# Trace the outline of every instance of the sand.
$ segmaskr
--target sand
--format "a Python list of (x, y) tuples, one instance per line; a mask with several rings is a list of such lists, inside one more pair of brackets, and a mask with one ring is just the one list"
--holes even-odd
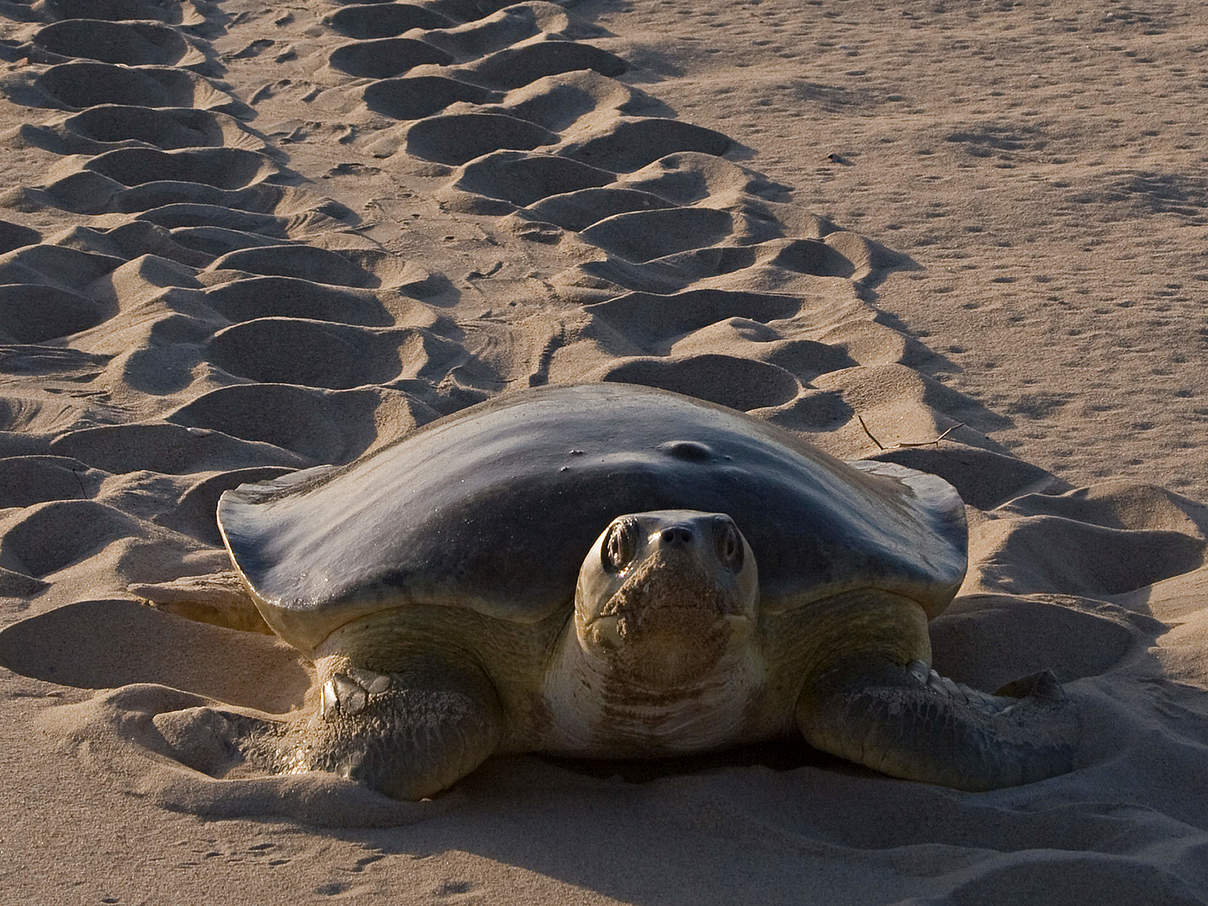
[[(1195, 903), (1208, 901), (1208, 515), (1208, 441), (1202, 56), (1208, 48), (1198, 3), (1091, 9), (1075, 3), (541, 3), (375, 4), (38, 0), (0, 3), (0, 132), (7, 176), (0, 197), (0, 747), (0, 901), (70, 903), (268, 902), (777, 903)], [(588, 379), (659, 385), (752, 412), (846, 458), (880, 457), (946, 476), (969, 504), (971, 570), (958, 598), (931, 626), (938, 670), (983, 689), (1050, 667), (1080, 707), (1083, 729), (1073, 773), (1023, 787), (976, 795), (881, 777), (787, 743), (663, 764), (579, 764), (531, 756), (493, 760), (445, 796), (398, 804), (328, 775), (215, 779), (178, 760), (193, 708), (285, 710), (302, 705), (311, 667), (271, 637), (201, 624), (144, 608), (131, 588), (224, 567), (212, 510), (222, 490), (301, 467), (352, 460), (437, 417), (514, 388)]]

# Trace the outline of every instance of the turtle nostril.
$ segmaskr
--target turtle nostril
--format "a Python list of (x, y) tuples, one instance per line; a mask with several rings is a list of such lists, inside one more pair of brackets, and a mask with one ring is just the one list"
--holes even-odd
[(690, 528), (682, 526), (674, 526), (664, 529), (661, 533), (661, 539), (664, 544), (675, 545), (685, 545), (691, 542), (692, 538), (692, 532)]

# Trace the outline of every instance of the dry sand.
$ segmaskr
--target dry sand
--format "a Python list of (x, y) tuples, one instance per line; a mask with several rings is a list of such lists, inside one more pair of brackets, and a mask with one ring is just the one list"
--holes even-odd
[[(310, 0), (269, 9), (245, 0), (0, 0), (0, 125), (7, 178), (0, 202), (0, 650), (1, 901), (14, 902), (324, 901), (589, 903), (1208, 902), (1208, 508), (1208, 416), (1202, 60), (1208, 44), (1199, 4), (949, 3), (519, 3), (497, 13), (472, 0), (355, 5)], [(983, 689), (1049, 666), (1081, 706), (1085, 730), (1073, 774), (1024, 787), (980, 795), (892, 780), (784, 745), (666, 765), (584, 766), (531, 757), (496, 760), (434, 802), (396, 804), (329, 776), (214, 780), (171, 757), (183, 710), (214, 702), (279, 712), (302, 702), (309, 666), (269, 638), (185, 621), (140, 607), (128, 587), (222, 567), (212, 508), (222, 489), (303, 466), (350, 460), (441, 414), (528, 384), (602, 379), (656, 384), (749, 410), (847, 458), (878, 456), (944, 474), (970, 504), (971, 568), (960, 598), (932, 626), (938, 669)]]

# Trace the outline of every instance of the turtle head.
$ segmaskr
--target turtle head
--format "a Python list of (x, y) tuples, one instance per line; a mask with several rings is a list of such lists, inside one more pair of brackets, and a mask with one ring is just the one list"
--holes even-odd
[(574, 622), (579, 644), (585, 654), (611, 674), (644, 687), (666, 689), (692, 683), (708, 674), (728, 652), (747, 645), (752, 637), (758, 598), (757, 566), (751, 548), (729, 515), (689, 510), (667, 510), (623, 515), (613, 520), (588, 551), (577, 581)]

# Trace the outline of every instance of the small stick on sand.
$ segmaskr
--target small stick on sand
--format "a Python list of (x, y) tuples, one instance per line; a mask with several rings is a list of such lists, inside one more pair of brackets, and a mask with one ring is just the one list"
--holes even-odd
[(937, 444), (958, 428), (965, 427), (965, 423), (957, 423), (947, 429), (941, 434), (931, 440), (918, 442), (898, 442), (887, 448), (876, 438), (869, 429), (861, 416), (857, 412), (856, 416), (863, 430), (880, 450), (915, 447)]

